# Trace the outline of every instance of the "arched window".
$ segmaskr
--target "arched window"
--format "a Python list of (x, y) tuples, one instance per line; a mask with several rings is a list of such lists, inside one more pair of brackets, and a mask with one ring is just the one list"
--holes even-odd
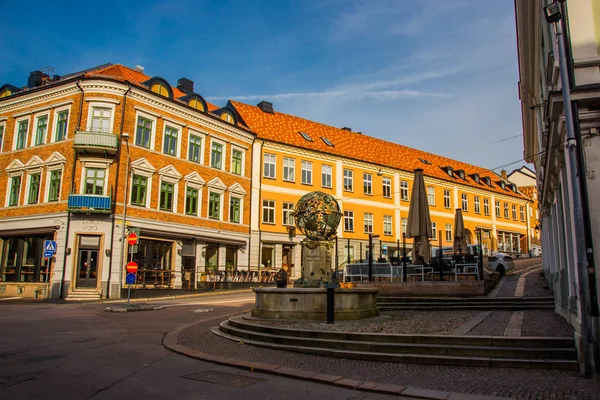
[(7, 88), (3, 90), (0, 93), (0, 98), (2, 98), (10, 96), (12, 93), (13, 92), (9, 89)]
[(204, 106), (201, 100), (197, 98), (192, 98), (188, 104), (192, 107), (196, 109), (204, 112), (205, 110)]
[(151, 87), (151, 91), (163, 96), (168, 97), (169, 97), (169, 91), (168, 89), (163, 83), (159, 82), (155, 82)]
[(232, 115), (228, 112), (223, 112), (221, 115), (221, 119), (225, 120), (225, 121), (233, 124), (234, 123), (234, 119)]

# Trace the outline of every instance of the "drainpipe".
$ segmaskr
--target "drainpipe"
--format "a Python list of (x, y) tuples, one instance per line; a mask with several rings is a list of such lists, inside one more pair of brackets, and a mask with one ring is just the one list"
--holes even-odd
[[(67, 212), (66, 235), (65, 241), (63, 262), (61, 279), (59, 289), (59, 299), (63, 299), (63, 289), (65, 281), (66, 267), (67, 261), (67, 254), (69, 241), (70, 225), (71, 217), (71, 213), (68, 209)], [(84, 101), (84, 91), (80, 85), (78, 80), (75, 85), (80, 89), (81, 96), (78, 119), (76, 125), (78, 130), (81, 123), (82, 116), (82, 112)], [(74, 185), (77, 158), (77, 154), (73, 149), (73, 163), (71, 177), (71, 181), (70, 190), (72, 190)]]
[[(119, 142), (116, 156), (118, 161), (117, 166), (115, 184), (115, 190), (114, 197), (115, 201), (113, 207), (111, 229), (110, 253), (109, 258), (106, 298), (110, 298), (110, 288), (112, 268), (113, 256), (115, 221), (115, 214), (118, 189), (120, 165), (121, 164), (120, 160), (123, 136), (125, 114), (126, 108), (126, 103), (127, 95), (131, 89), (131, 84), (128, 84), (128, 88), (123, 97), (122, 113), (121, 117)], [(125, 181), (125, 192), (123, 204), (124, 210), (123, 214), (125, 215), (127, 196), (127, 184), (128, 178)], [(123, 229), (125, 225), (125, 217), (123, 217)], [(127, 157), (127, 165), (129, 161), (129, 151)], [(123, 242), (123, 235), (121, 238), (121, 242)]]
[[(250, 211), (249, 216), (249, 234), (247, 251), (248, 253), (248, 261), (247, 265), (248, 269), (248, 275), (250, 272), (251, 263), (251, 259), (252, 231), (252, 220), (251, 222), (252, 214), (252, 172), (251, 174), (251, 186), (249, 206)], [(256, 136), (255, 136), (252, 141), (251, 147), (252, 151), (252, 155), (254, 151), (254, 150), (253, 146), (256, 140)], [(252, 164), (252, 158), (251, 160), (251, 166)], [(260, 179), (259, 181), (259, 186), (260, 184)], [(243, 215), (242, 218), (243, 220)]]

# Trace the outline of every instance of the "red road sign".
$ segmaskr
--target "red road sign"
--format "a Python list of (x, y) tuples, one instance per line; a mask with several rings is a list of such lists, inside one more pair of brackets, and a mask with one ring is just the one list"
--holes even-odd
[(126, 264), (126, 271), (129, 273), (136, 273), (138, 269), (138, 265), (136, 262), (132, 261)]
[(127, 237), (127, 241), (130, 246), (132, 246), (136, 245), (138, 241), (138, 237), (136, 233), (135, 232), (131, 232)]

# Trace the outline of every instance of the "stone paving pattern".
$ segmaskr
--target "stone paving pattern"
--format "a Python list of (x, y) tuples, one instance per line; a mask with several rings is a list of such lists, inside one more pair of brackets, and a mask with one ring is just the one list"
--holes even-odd
[[(182, 331), (178, 338), (180, 344), (208, 354), (256, 362), (274, 363), (286, 367), (309, 370), (326, 374), (342, 375), (357, 380), (396, 384), (436, 390), (527, 399), (600, 399), (600, 377), (585, 379), (577, 372), (531, 369), (467, 367), (378, 362), (319, 356), (262, 348), (223, 339), (211, 333), (210, 328), (221, 323), (218, 319), (192, 326)], [(571, 336), (569, 325), (559, 316), (550, 310), (525, 311), (522, 335), (551, 336)], [(513, 312), (495, 311), (467, 334), (491, 334), (502, 335)], [(522, 260), (514, 275), (506, 277), (498, 297), (512, 297), (521, 271), (540, 260)], [(525, 296), (548, 296), (547, 290), (542, 288), (544, 281), (537, 271), (526, 277)], [(441, 323), (440, 314), (428, 312), (435, 317), (423, 317), (420, 312), (412, 312), (414, 318), (421, 317), (435, 325)], [(456, 321), (466, 315), (443, 312), (444, 317), (452, 315), (451, 320), (456, 319), (444, 329), (449, 329), (449, 325), (456, 325)]]

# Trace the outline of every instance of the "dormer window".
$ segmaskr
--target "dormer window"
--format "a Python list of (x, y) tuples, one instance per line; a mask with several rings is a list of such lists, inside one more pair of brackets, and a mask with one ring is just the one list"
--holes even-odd
[(430, 163), (429, 161), (425, 159), (419, 158), (419, 161), (425, 164), (430, 165), (431, 165), (431, 161)]
[(323, 137), (321, 137), (322, 140), (327, 146), (334, 147), (333, 143), (327, 138)]
[(151, 87), (151, 91), (152, 91), (160, 95), (167, 97), (169, 97), (169, 92), (167, 88), (164, 84), (160, 83), (154, 83)]
[(205, 111), (204, 105), (200, 99), (194, 97), (194, 98), (191, 99), (188, 104), (189, 106), (203, 112)]
[(501, 188), (505, 190), (506, 189), (506, 185), (504, 181), (499, 181), (498, 184)]
[(165, 79), (158, 77), (154, 77), (149, 80), (142, 83), (151, 89), (151, 91), (159, 95), (169, 98), (173, 98), (173, 93), (171, 87)]
[(456, 171), (459, 177), (464, 180), (465, 178), (465, 174), (464, 170), (460, 169)]
[(12, 95), (12, 92), (8, 87), (0, 92), (0, 98), (4, 98), (9, 96)]
[(479, 174), (475, 173), (475, 174), (470, 175), (471, 177), (476, 183), (480, 183), (480, 179)]
[(446, 168), (445, 166), (445, 170), (448, 175), (453, 178), (454, 178), (454, 172), (452, 167), (451, 166), (447, 166)]
[(491, 187), (492, 185), (491, 178), (489, 177), (484, 177), (483, 179), (486, 184)]
[(513, 183), (510, 186), (511, 190), (516, 193), (517, 191), (517, 185)]
[(313, 141), (312, 138), (305, 132), (301, 131), (299, 132), (302, 137), (307, 141), (311, 142)]
[(229, 123), (234, 124), (235, 122), (233, 115), (230, 112), (226, 111), (221, 114), (221, 119)]

